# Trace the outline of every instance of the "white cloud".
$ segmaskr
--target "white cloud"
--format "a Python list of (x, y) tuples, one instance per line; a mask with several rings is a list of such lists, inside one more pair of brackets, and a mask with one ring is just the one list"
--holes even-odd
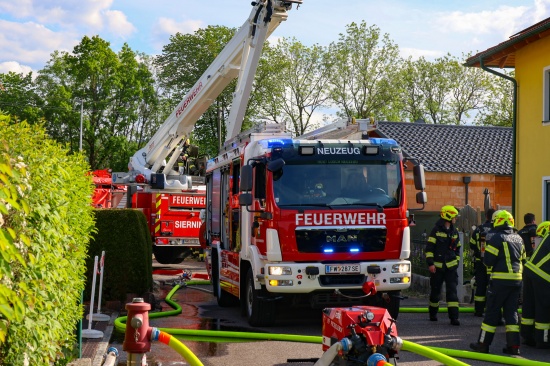
[(189, 20), (178, 22), (172, 19), (163, 17), (156, 22), (154, 29), (158, 34), (171, 35), (178, 33), (178, 32), (184, 34), (192, 33), (205, 26), (201, 20)]
[(549, 4), (550, 6), (550, 1), (548, 0), (535, 0), (534, 2), (533, 17), (533, 23), (536, 23), (548, 17), (548, 13), (547, 8)]
[(119, 11), (115, 10), (105, 11), (105, 16), (107, 23), (107, 27), (109, 31), (121, 37), (121, 38), (125, 38), (137, 30), (128, 20), (125, 14)]
[(404, 58), (410, 57), (414, 60), (418, 60), (418, 59), (423, 56), (428, 60), (437, 58), (442, 57), (446, 54), (444, 51), (432, 50), (428, 50), (412, 48), (402, 47), (400, 50), (400, 55)]
[(22, 65), (17, 62), (13, 61), (10, 61), (6, 62), (1, 62), (0, 65), (0, 73), (6, 73), (13, 72), (18, 74), (22, 74), (21, 73), (25, 75), (32, 71), (34, 75), (35, 71), (30, 66)]
[(78, 41), (73, 37), (71, 33), (60, 33), (52, 31), (42, 25), (33, 22), (17, 23), (6, 21), (0, 19), (0, 47), (1, 57), (0, 61), (4, 62), (9, 61), (17, 61), (18, 63), (34, 65), (44, 64), (49, 58), (51, 53), (55, 50), (64, 51), (69, 51)]
[(175, 33), (188, 34), (193, 33), (199, 29), (205, 27), (205, 25), (202, 21), (198, 20), (187, 20), (179, 22), (173, 19), (164, 17), (160, 17), (153, 26), (152, 31), (153, 42), (155, 43), (157, 49), (161, 49), (163, 45), (167, 44), (170, 36), (177, 34)]
[(517, 25), (523, 23), (529, 8), (525, 6), (516, 7), (506, 6), (501, 6), (496, 9), (491, 11), (472, 12), (468, 13), (460, 11), (456, 11), (448, 13), (440, 13), (436, 18), (436, 22), (440, 28), (440, 32), (450, 33), (452, 32), (478, 34), (492, 34), (497, 33), (504, 37), (508, 37), (517, 31)]

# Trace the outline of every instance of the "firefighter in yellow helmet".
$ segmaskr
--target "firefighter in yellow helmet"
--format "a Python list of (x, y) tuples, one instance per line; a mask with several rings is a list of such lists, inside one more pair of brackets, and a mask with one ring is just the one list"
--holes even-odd
[(514, 229), (514, 218), (507, 210), (501, 210), (495, 216), (492, 234), (486, 245), (484, 262), (488, 267), (492, 267), (491, 277), (487, 294), (486, 313), (482, 323), (478, 341), (470, 344), (470, 348), (477, 352), (488, 353), (495, 334), (496, 328), (499, 322), (501, 308), (505, 320), (506, 328), (506, 346), (502, 351), (507, 354), (519, 355), (520, 341), (518, 315), (518, 301), (521, 290), (523, 263), (525, 259), (525, 250), (522, 239)]
[(457, 293), (458, 279), (458, 268), (460, 256), (460, 247), (459, 234), (454, 224), (458, 215), (458, 211), (454, 206), (446, 205), (441, 208), (440, 214), (440, 218), (436, 223), (429, 236), (425, 252), (426, 260), (430, 273), (430, 286), (431, 288), (429, 300), (429, 319), (432, 321), (437, 321), (437, 316), (442, 287), (444, 281), (446, 285), (446, 300), (448, 308), (448, 314), (451, 324), (456, 326), (460, 325), (459, 319), (458, 297)]
[(524, 344), (541, 348), (550, 348), (550, 295), (550, 261), (547, 260), (550, 255), (550, 221), (545, 221), (538, 225), (536, 232), (537, 236), (542, 238), (542, 242), (536, 246), (530, 258), (526, 261), (524, 271), (523, 296), (521, 328), (521, 334)]
[(485, 213), (486, 221), (477, 227), (472, 234), (470, 242), (470, 248), (473, 253), (474, 268), (475, 286), (474, 304), (475, 309), (474, 316), (482, 317), (485, 309), (486, 297), (486, 293), (489, 280), (489, 275), (487, 269), (483, 261), (486, 243), (489, 232), (493, 229), (493, 224), (492, 217), (495, 211), (493, 208), (489, 208)]

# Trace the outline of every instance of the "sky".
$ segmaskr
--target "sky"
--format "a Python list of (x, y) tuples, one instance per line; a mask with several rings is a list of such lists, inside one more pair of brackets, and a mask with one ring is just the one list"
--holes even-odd
[[(185, 34), (210, 25), (220, 25), (237, 28), (243, 25), (251, 11), (251, 0), (78, 0), (0, 0), (0, 72), (34, 73), (44, 67), (54, 51), (72, 51), (85, 35), (91, 37), (97, 35), (110, 43), (113, 50), (117, 53), (125, 42), (133, 50), (152, 55), (161, 54), (163, 46), (169, 43), (169, 37), (178, 32)], [(399, 47), (402, 56), (416, 58), (423, 56), (430, 60), (449, 53), (460, 58), (465, 54), (483, 51), (506, 40), (512, 35), (550, 16), (550, 0), (445, 0), (303, 0), (303, 4), (290, 10), (287, 20), (281, 24), (271, 36), (272, 40), (281, 37), (293, 38), (308, 46), (315, 44), (326, 46), (338, 40), (340, 35), (345, 33), (347, 24), (365, 21), (369, 27), (374, 24)]]

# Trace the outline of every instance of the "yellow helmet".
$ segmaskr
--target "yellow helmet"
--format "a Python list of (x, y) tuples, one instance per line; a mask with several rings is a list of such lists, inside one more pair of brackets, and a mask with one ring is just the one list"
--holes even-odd
[(492, 215), (491, 222), (494, 222), (496, 217), (502, 210), (497, 210), (495, 211), (494, 211)]
[(544, 221), (537, 226), (537, 228), (536, 232), (537, 236), (544, 237), (550, 232), (550, 221)]
[(450, 221), (457, 216), (458, 216), (458, 211), (454, 206), (450, 205), (446, 205), (441, 208), (441, 210), (440, 214), (441, 218), (445, 220)]
[(493, 225), (495, 227), (506, 225), (510, 227), (514, 227), (514, 219), (511, 213), (505, 210), (501, 210), (494, 216), (494, 220)]

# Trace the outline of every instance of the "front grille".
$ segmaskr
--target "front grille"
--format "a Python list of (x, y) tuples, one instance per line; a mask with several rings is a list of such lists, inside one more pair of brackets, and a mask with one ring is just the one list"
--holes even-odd
[(362, 298), (366, 295), (360, 290), (355, 291), (346, 291), (344, 296), (337, 294), (333, 292), (321, 292), (313, 294), (310, 300), (310, 305), (314, 308), (321, 308), (329, 306), (348, 306), (362, 303)]
[(295, 231), (297, 243), (298, 251), (302, 253), (324, 253), (328, 252), (335, 253), (364, 252), (377, 252), (385, 250), (386, 238), (386, 227), (356, 227), (334, 228), (320, 228), (312, 227), (310, 228), (301, 228)]
[(319, 281), (322, 286), (344, 286), (346, 285), (351, 286), (362, 285), (365, 279), (365, 276), (361, 274), (362, 275), (322, 275), (319, 277)]

